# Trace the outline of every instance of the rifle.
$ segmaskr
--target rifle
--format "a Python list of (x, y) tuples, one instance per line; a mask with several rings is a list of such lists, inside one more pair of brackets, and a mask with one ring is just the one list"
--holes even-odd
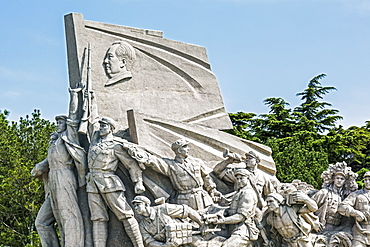
[(83, 114), (81, 119), (81, 123), (78, 132), (86, 135), (88, 132), (88, 123), (90, 116), (90, 108), (91, 104), (90, 91), (91, 65), (91, 54), (90, 43), (88, 43), (88, 55), (87, 68), (87, 72), (85, 88), (83, 106), (82, 111), (83, 109)]

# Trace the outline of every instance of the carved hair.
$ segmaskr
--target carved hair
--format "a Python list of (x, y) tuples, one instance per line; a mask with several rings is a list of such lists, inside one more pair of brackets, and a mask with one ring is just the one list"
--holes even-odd
[(334, 164), (330, 164), (327, 170), (322, 173), (321, 177), (323, 178), (324, 182), (322, 186), (322, 188), (328, 188), (334, 183), (334, 179), (336, 175), (343, 175), (346, 181), (343, 187), (344, 189), (344, 194), (348, 194), (353, 191), (357, 190), (358, 186), (356, 182), (358, 175), (351, 170), (351, 167), (348, 167), (345, 161), (341, 162), (338, 162)]
[(116, 41), (111, 45), (115, 45), (117, 44), (119, 45), (115, 51), (115, 54), (119, 59), (124, 60), (126, 67), (127, 70), (130, 71), (134, 62), (136, 58), (135, 51), (133, 47), (128, 43), (124, 41)]

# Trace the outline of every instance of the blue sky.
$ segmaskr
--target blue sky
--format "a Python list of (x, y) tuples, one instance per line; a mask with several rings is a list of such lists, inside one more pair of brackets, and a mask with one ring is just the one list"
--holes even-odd
[(63, 15), (73, 12), (82, 13), (85, 19), (140, 28), (164, 31), (165, 38), (198, 45), (206, 47), (213, 72), (217, 76), (227, 111), (232, 112), (242, 111), (260, 114), (269, 111), (262, 101), (269, 97), (282, 97), (294, 107), (300, 104), (300, 99), (295, 94), (304, 90), (310, 79), (324, 72), (328, 77), (321, 81), (324, 86), (334, 86), (339, 90), (332, 92), (323, 99), (333, 104), (333, 108), (338, 109), (345, 120), (338, 122), (345, 127), (353, 125), (362, 126), (370, 117), (370, 1), (366, 0), (167, 0), (82, 0), (14, 1), (0, 0), (1, 5), (0, 26), (2, 33), (0, 37), (0, 80), (1, 84), (0, 97), (0, 110), (8, 109), (11, 113), (9, 120), (17, 120), (22, 116), (32, 113), (34, 109), (40, 109), (43, 117), (52, 120), (55, 115), (67, 112), (68, 102), (68, 74)]

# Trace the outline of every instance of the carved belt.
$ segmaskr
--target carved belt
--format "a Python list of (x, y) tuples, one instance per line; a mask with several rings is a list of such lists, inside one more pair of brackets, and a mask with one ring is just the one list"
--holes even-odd
[(194, 188), (187, 190), (183, 190), (177, 192), (180, 194), (188, 194), (198, 192), (203, 190), (202, 187), (196, 187), (198, 188)]
[(56, 167), (50, 168), (50, 171), (66, 170), (74, 171), (73, 170), (73, 166), (67, 165), (64, 167), (57, 167), (59, 168)]

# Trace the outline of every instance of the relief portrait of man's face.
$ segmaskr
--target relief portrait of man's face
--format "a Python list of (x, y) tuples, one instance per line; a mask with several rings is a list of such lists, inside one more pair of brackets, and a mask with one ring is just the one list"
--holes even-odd
[(110, 45), (106, 53), (102, 64), (104, 68), (107, 78), (108, 76), (108, 80), (105, 85), (106, 86), (113, 85), (117, 83), (122, 82), (129, 80), (132, 76), (131, 69), (136, 57), (134, 48), (127, 42), (123, 41), (117, 41)]
[(105, 70), (107, 74), (110, 78), (114, 77), (115, 75), (122, 72), (126, 70), (125, 67), (124, 61), (122, 59), (118, 58), (116, 54), (116, 50), (119, 46), (119, 44), (113, 44), (108, 50), (105, 57), (104, 62)]

